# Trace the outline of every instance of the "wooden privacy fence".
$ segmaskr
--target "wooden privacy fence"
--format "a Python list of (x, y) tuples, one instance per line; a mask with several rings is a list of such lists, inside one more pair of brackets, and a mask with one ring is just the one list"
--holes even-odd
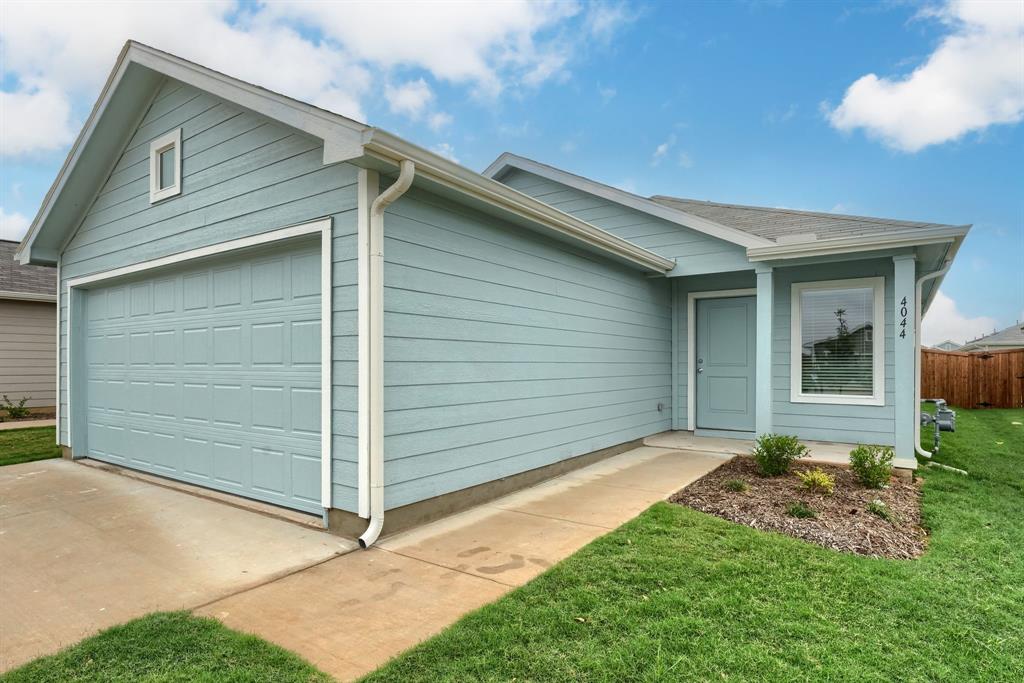
[(1019, 349), (969, 353), (928, 349), (922, 349), (921, 368), (922, 398), (944, 398), (950, 405), (965, 408), (1024, 408), (1024, 349)]

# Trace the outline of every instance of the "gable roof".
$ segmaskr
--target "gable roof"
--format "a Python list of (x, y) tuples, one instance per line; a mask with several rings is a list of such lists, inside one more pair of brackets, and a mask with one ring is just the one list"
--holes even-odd
[(620, 204), (732, 243), (745, 247), (769, 246), (773, 243), (765, 238), (690, 212), (655, 202), (650, 199), (511, 153), (505, 151), (483, 171), (483, 175), (498, 180), (512, 169), (519, 169)]
[(982, 337), (969, 341), (960, 347), (959, 351), (984, 350), (994, 348), (1014, 348), (1019, 347), (1024, 348), (1024, 323), (1019, 321), (1004, 329)]
[(14, 260), (14, 256), (19, 242), (0, 240), (0, 299), (10, 299), (40, 301), (56, 301), (56, 269), (48, 266), (23, 265)]
[(183, 82), (322, 140), (324, 165), (347, 161), (391, 174), (403, 160), (411, 160), (416, 168), (416, 182), (436, 192), (490, 212), (514, 224), (544, 232), (646, 270), (663, 273), (674, 267), (674, 262), (473, 171), (384, 131), (240, 80), (136, 42), (127, 41), (84, 126), (67, 157), (16, 255), (22, 263), (55, 264), (68, 236), (72, 234), (123, 151), (129, 132), (134, 130), (165, 77)]
[(961, 228), (966, 227), (927, 222), (920, 222), (787, 209), (732, 204), (655, 195), (651, 199), (660, 204), (683, 210), (776, 242), (821, 240), (889, 234), (896, 231), (908, 231), (939, 228)]

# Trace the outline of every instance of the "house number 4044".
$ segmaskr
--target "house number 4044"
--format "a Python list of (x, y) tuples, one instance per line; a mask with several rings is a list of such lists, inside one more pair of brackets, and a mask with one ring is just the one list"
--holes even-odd
[(906, 334), (908, 310), (908, 302), (906, 297), (904, 296), (900, 303), (899, 316), (900, 320), (899, 325), (900, 327), (899, 338), (905, 338)]

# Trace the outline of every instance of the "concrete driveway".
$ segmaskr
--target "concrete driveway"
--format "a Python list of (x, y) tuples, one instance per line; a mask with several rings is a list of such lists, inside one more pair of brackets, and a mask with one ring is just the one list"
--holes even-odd
[(353, 549), (355, 544), (318, 530), (140, 480), (62, 460), (53, 460), (0, 467), (0, 670), (6, 670), (41, 655), (51, 653), (105, 628), (157, 610), (191, 609), (287, 575)]

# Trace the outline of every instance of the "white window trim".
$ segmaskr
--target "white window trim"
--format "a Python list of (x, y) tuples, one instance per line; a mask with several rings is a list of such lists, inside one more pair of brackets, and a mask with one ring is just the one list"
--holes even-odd
[[(150, 145), (150, 204), (181, 194), (181, 173), (182, 165), (181, 142), (181, 129), (179, 128), (152, 141)], [(175, 149), (174, 182), (166, 188), (160, 189), (160, 155), (171, 148)]]
[[(884, 276), (851, 279), (793, 283), (791, 294), (791, 395), (790, 400), (794, 403), (806, 403), (883, 406), (885, 402), (885, 310), (884, 302), (885, 286)], [(812, 290), (830, 290), (873, 287), (873, 346), (872, 350), (873, 392), (872, 396), (857, 396), (826, 394), (806, 394), (802, 392), (802, 320), (800, 300), (802, 292)]]

